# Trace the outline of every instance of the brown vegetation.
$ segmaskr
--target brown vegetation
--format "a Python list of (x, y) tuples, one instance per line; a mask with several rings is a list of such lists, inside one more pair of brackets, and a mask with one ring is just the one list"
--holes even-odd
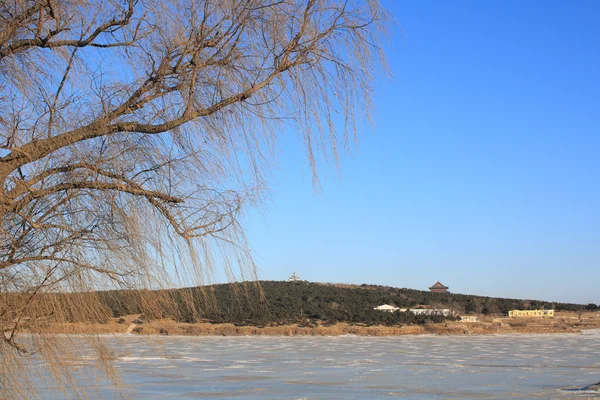
[(289, 336), (333, 336), (337, 335), (382, 336), (429, 334), (444, 335), (499, 334), (520, 334), (579, 333), (582, 329), (600, 329), (600, 313), (583, 313), (581, 320), (578, 313), (559, 312), (556, 318), (547, 318), (513, 319), (497, 316), (486, 317), (482, 322), (465, 323), (454, 321), (421, 325), (387, 326), (367, 326), (363, 324), (338, 323), (324, 325), (302, 326), (301, 324), (277, 325), (261, 327), (251, 326), (238, 326), (233, 324), (195, 323), (183, 323), (167, 319), (152, 320), (141, 325), (131, 324), (138, 315), (125, 317), (126, 324), (120, 323), (118, 318), (112, 318), (109, 322), (92, 324), (80, 323), (54, 324), (51, 328), (53, 333), (90, 334), (110, 334), (127, 333), (129, 328), (131, 333), (154, 335), (159, 334), (201, 336), (233, 336), (256, 335)]

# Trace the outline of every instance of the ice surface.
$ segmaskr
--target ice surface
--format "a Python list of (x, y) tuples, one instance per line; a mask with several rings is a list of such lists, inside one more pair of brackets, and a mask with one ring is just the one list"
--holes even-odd
[[(491, 335), (485, 336), (315, 337), (176, 337), (102, 336), (103, 340), (114, 354), (114, 362), (123, 379), (130, 387), (129, 395), (135, 398), (269, 399), (369, 399), (399, 397), (406, 399), (503, 399), (516, 398), (581, 399), (600, 398), (600, 393), (566, 390), (581, 388), (600, 380), (600, 336), (592, 335)], [(107, 384), (89, 397), (114, 398), (119, 395)]]

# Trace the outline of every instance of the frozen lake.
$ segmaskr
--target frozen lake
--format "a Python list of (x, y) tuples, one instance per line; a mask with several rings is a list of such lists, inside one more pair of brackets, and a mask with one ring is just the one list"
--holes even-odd
[[(129, 395), (134, 398), (273, 399), (368, 399), (398, 397), (408, 399), (508, 399), (512, 398), (575, 399), (600, 398), (600, 393), (565, 390), (583, 387), (600, 381), (600, 335), (519, 335), (485, 336), (310, 337), (145, 337), (132, 336), (102, 336), (114, 355), (116, 367), (130, 388)], [(119, 397), (108, 385), (95, 397), (114, 398)], [(81, 373), (90, 373), (83, 365)]]

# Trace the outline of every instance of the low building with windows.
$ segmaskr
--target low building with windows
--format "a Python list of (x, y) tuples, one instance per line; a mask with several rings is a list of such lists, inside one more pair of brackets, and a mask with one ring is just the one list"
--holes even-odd
[(509, 317), (513, 318), (516, 317), (554, 317), (554, 309), (548, 310), (541, 310), (537, 309), (539, 310), (510, 310), (508, 313)]
[(480, 317), (477, 315), (460, 315), (460, 322), (478, 322), (480, 321)]
[(402, 309), (392, 305), (384, 304), (374, 308), (374, 310), (392, 312), (398, 311), (401, 312), (411, 312), (416, 315), (437, 315), (450, 316), (452, 313), (450, 309), (445, 309), (423, 308), (413, 308), (409, 309), (403, 308)]
[(411, 309), (399, 309), (400, 312), (410, 312), (416, 315), (440, 315), (447, 316), (451, 315), (451, 310), (449, 309), (444, 309), (424, 308), (415, 308)]

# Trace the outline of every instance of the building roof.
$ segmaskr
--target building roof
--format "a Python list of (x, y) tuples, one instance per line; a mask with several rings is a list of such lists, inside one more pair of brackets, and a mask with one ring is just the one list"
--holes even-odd
[(378, 308), (399, 308), (393, 305), (384, 304), (377, 307)]
[(449, 289), (447, 288), (449, 287), (445, 286), (438, 281), (432, 286), (428, 288), (431, 289)]

